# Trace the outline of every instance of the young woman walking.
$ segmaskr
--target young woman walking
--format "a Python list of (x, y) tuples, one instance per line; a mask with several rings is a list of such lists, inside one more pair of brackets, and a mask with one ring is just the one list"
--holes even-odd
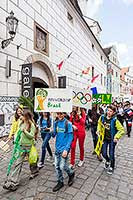
[(43, 141), (42, 146), (42, 150), (40, 163), (38, 165), (39, 168), (42, 168), (44, 166), (44, 162), (46, 153), (46, 147), (47, 149), (47, 150), (50, 156), (50, 159), (53, 160), (53, 156), (52, 151), (49, 144), (49, 140), (51, 139), (51, 132), (52, 120), (50, 116), (50, 113), (48, 112), (44, 113), (43, 112), (38, 122), (38, 124), (40, 128), (41, 136)]
[(71, 162), (71, 167), (74, 168), (75, 162), (75, 153), (77, 138), (79, 142), (80, 156), (80, 160), (78, 164), (79, 168), (80, 167), (83, 165), (84, 161), (84, 149), (85, 133), (85, 127), (86, 115), (84, 110), (80, 108), (74, 107), (73, 111), (72, 112), (70, 118), (71, 123), (72, 121), (74, 132), (74, 137), (73, 141), (71, 145), (71, 159), (70, 164)]
[[(34, 140), (36, 129), (34, 123), (32, 114), (29, 110), (25, 110), (23, 114), (23, 117), (21, 117), (21, 121), (19, 126), (19, 130), (17, 133), (15, 141), (13, 154), (8, 167), (7, 179), (3, 187), (4, 189), (13, 190), (13, 191), (17, 189), (19, 184), (20, 175), (22, 168), (22, 166), (26, 156), (29, 155), (30, 150), (35, 141)], [(30, 165), (31, 174), (30, 179), (33, 178), (38, 175), (38, 172), (37, 163), (32, 164), (34, 165)]]
[(10, 140), (14, 137), (15, 140), (16, 134), (17, 132), (19, 127), (20, 121), (20, 117), (22, 116), (23, 110), (23, 106), (18, 106), (16, 109), (16, 111), (12, 121), (12, 123), (10, 131), (8, 138), (8, 140)]

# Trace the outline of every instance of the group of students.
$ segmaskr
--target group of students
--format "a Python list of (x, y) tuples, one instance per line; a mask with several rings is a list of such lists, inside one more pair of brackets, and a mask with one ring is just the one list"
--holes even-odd
[[(50, 114), (51, 113), (41, 113), (36, 124), (35, 122), (32, 113), (28, 110), (21, 107), (17, 108), (9, 136), (9, 140), (14, 136), (14, 146), (17, 140), (20, 146), (21, 152), (19, 157), (14, 163), (10, 172), (7, 177), (3, 187), (9, 190), (15, 190), (18, 188), (20, 175), (22, 167), (24, 161), (26, 156), (29, 155), (30, 148), (37, 138), (37, 133), (39, 129), (41, 134), (42, 140), (42, 148), (40, 162), (30, 166), (31, 174), (30, 178), (33, 178), (39, 174), (39, 169), (43, 168), (44, 166), (46, 151), (47, 150), (51, 159), (53, 159), (53, 154), (49, 142), (52, 136), (56, 138), (55, 143), (54, 164), (57, 177), (57, 183), (52, 192), (56, 192), (64, 186), (63, 177), (63, 170), (65, 170), (68, 175), (68, 185), (70, 186), (74, 183), (75, 169), (75, 154), (77, 139), (79, 143), (80, 157), (78, 164), (78, 168), (82, 166), (84, 162), (84, 144), (86, 132), (85, 129), (86, 118), (89, 118), (89, 122), (91, 123), (91, 130), (93, 139), (94, 147), (94, 154), (98, 143), (99, 138), (100, 140), (101, 128), (104, 132), (104, 135), (100, 152), (105, 160), (105, 168), (109, 174), (112, 174), (115, 166), (115, 147), (117, 143), (120, 138), (124, 133), (124, 128), (117, 118), (116, 115), (116, 107), (112, 105), (108, 107), (106, 113), (102, 115), (97, 112), (96, 106), (93, 107), (91, 111), (89, 110), (87, 116), (84, 109), (80, 108), (74, 107), (69, 117), (65, 112), (56, 112), (56, 117), (54, 121)], [(68, 157), (70, 151), (70, 165), (68, 165)], [(21, 134), (18, 138), (18, 130), (21, 130)], [(100, 161), (102, 160), (101, 155), (97, 156)], [(109, 145), (109, 156), (107, 151)]]

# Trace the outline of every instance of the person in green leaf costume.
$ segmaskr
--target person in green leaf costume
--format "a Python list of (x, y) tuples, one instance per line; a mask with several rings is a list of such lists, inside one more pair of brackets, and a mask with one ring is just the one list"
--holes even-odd
[[(26, 156), (29, 155), (30, 150), (32, 146), (34, 143), (34, 139), (36, 131), (36, 129), (34, 123), (32, 114), (29, 110), (25, 110), (22, 117), (21, 116), (21, 121), (15, 142), (12, 156), (8, 166), (7, 174), (7, 178), (3, 186), (4, 189), (15, 191), (18, 188), (21, 170), (22, 170), (22, 166)], [(30, 165), (31, 174), (30, 178), (33, 178), (38, 175), (38, 170), (37, 163), (33, 164), (35, 165)]]

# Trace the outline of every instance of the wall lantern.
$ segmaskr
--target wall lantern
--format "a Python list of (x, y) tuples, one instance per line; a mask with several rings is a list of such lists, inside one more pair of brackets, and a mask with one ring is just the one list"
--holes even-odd
[(1, 44), (3, 46), (1, 46), (3, 49), (8, 46), (11, 42), (12, 40), (13, 42), (14, 36), (15, 38), (17, 28), (18, 26), (18, 21), (19, 21), (15, 16), (14, 18), (14, 14), (12, 10), (10, 13), (10, 16), (7, 17), (6, 20), (7, 29), (9, 34), (10, 34), (10, 38), (7, 39), (2, 41)]

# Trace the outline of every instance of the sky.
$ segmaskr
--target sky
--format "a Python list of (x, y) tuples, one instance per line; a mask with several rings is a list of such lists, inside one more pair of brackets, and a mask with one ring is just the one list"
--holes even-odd
[(125, 67), (133, 65), (133, 0), (88, 0), (88, 4), (87, 11), (88, 11), (87, 16), (92, 18), (98, 21), (102, 29), (101, 38), (102, 45), (105, 47), (108, 46), (115, 44), (117, 48), (119, 61), (120, 63), (120, 67)]

